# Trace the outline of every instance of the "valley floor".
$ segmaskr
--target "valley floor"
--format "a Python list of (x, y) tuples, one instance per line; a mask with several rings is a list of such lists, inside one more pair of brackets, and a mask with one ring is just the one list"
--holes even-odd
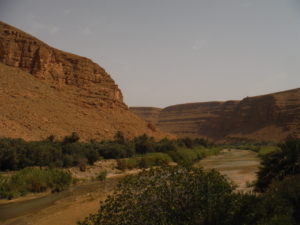
[(237, 190), (244, 191), (251, 191), (251, 187), (247, 186), (256, 180), (256, 173), (258, 169), (260, 162), (258, 156), (257, 158), (257, 153), (247, 150), (223, 150), (221, 153), (215, 156), (211, 156), (203, 159), (197, 165), (205, 168), (206, 169), (216, 169), (222, 174), (228, 177), (233, 183), (237, 185)]
[[(41, 200), (37, 199), (26, 202), (18, 202), (5, 205), (0, 205), (0, 209), (2, 216), (7, 212), (6, 220), (3, 220), (1, 224), (6, 225), (67, 225), (76, 224), (77, 220), (81, 220), (91, 213), (95, 213), (99, 208), (99, 201), (104, 200), (116, 185), (118, 181), (124, 174), (119, 174), (121, 175), (110, 176), (104, 181), (92, 182), (88, 184), (75, 186), (66, 192), (50, 195), (43, 198), (53, 198), (46, 200), (46, 204), (41, 207), (37, 207), (36, 203), (41, 203)], [(206, 169), (214, 168), (227, 176), (238, 186), (238, 190), (242, 190), (247, 191), (252, 189), (247, 187), (247, 183), (253, 182), (259, 165), (259, 160), (256, 153), (246, 150), (223, 150), (219, 155), (208, 157), (200, 161), (197, 165), (202, 166)], [(21, 212), (25, 205), (27, 211)], [(15, 213), (15, 216), (9, 215), (9, 213)], [(138, 171), (130, 171), (132, 173)], [(29, 205), (27, 203), (31, 201)]]

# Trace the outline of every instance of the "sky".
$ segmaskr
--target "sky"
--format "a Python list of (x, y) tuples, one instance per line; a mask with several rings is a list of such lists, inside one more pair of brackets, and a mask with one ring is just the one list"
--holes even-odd
[(300, 0), (111, 0), (0, 0), (0, 20), (31, 34), (43, 41), (56, 48), (90, 58), (103, 67), (109, 73), (119, 86), (123, 93), (125, 102), (128, 106), (146, 106), (163, 107), (181, 103), (232, 100), (237, 100), (245, 97), (270, 93), (300, 87)]

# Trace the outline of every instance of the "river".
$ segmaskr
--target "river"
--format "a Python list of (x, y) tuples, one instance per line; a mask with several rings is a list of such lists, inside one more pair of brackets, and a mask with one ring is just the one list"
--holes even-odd
[[(65, 225), (76, 224), (76, 221), (81, 220), (86, 216), (97, 211), (99, 207), (99, 201), (105, 199), (108, 194), (112, 191), (120, 179), (120, 178), (110, 178), (104, 181), (93, 182), (88, 184), (74, 186), (68, 190), (39, 198), (25, 201), (0, 205), (0, 224), (7, 225), (27, 225), (31, 224), (35, 225)], [(247, 183), (253, 182), (256, 178), (256, 174), (259, 164), (259, 160), (256, 153), (248, 150), (223, 150), (219, 155), (207, 157), (195, 165), (200, 166), (206, 169), (216, 169), (226, 176), (237, 185), (237, 190), (248, 191), (252, 189), (248, 187)]]

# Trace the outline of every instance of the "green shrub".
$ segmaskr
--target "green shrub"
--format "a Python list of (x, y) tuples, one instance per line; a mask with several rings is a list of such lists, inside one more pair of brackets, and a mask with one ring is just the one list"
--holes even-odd
[(143, 224), (152, 225), (181, 225), (185, 224), (190, 225), (281, 225), (292, 225), (293, 221), (290, 208), (279, 198), (272, 195), (268, 196), (260, 196), (234, 192), (234, 187), (227, 181), (225, 177), (214, 171), (205, 172), (198, 168), (188, 167), (162, 167), (138, 173), (138, 175), (126, 177), (119, 185), (114, 194), (108, 197), (106, 201), (102, 203), (98, 213), (92, 214), (83, 221), (78, 223), (80, 225), (135, 225)]
[(155, 152), (160, 152), (167, 153), (165, 152), (173, 151), (177, 149), (176, 143), (175, 142), (165, 138), (160, 141), (156, 143), (155, 144), (154, 146)]
[(10, 177), (0, 178), (0, 198), (9, 198), (9, 199), (27, 194), (29, 192), (41, 192), (45, 191), (49, 189), (53, 192), (61, 191), (68, 187), (72, 183), (72, 179), (70, 175), (62, 171), (55, 169), (48, 169), (30, 168), (26, 168), (17, 172)]
[(148, 153), (141, 157), (138, 163), (139, 164), (139, 168), (148, 168), (153, 166), (157, 166), (168, 165), (172, 160), (170, 156), (164, 153)]
[(290, 176), (281, 181), (277, 181), (272, 184), (269, 188), (264, 195), (266, 199), (269, 199), (268, 204), (267, 212), (272, 211), (268, 208), (274, 209), (278, 205), (280, 205), (275, 203), (274, 199), (279, 200), (284, 203), (285, 206), (284, 209), (280, 209), (282, 208), (277, 209), (278, 213), (280, 212), (289, 210), (296, 224), (300, 224), (300, 191), (300, 175), (295, 175), (297, 176)]
[(149, 152), (154, 152), (154, 140), (153, 138), (148, 136), (145, 133), (144, 135), (134, 138), (135, 148), (136, 153), (140, 154), (151, 153)]
[(228, 183), (224, 177), (213, 171), (206, 173), (199, 169), (193, 168), (188, 169), (181, 167), (167, 167), (154, 169), (142, 172), (137, 176), (131, 176), (127, 177), (120, 183), (119, 188), (114, 195), (110, 196), (101, 207), (98, 214), (92, 215), (80, 224), (85, 225), (90, 224), (121, 225), (129, 225), (145, 224), (149, 225), (166, 224), (194, 224), (193, 221), (199, 221), (199, 224), (224, 224), (216, 221), (223, 221), (230, 217), (230, 211), (228, 206), (231, 202), (230, 197), (233, 187)]
[(182, 149), (182, 148), (176, 151), (168, 152), (169, 156), (171, 157), (173, 161), (181, 165), (191, 165), (200, 157), (199, 153), (196, 152), (190, 149)]
[(260, 147), (258, 151), (258, 156), (261, 157), (262, 157), (270, 153), (275, 152), (280, 150), (278, 146), (260, 146)]
[(258, 177), (256, 185), (256, 190), (262, 192), (266, 190), (271, 183), (277, 180), (282, 180), (288, 176), (300, 174), (300, 139), (291, 139), (280, 145), (280, 150), (270, 153), (262, 157), (261, 167), (258, 173)]
[(98, 174), (97, 179), (98, 180), (102, 181), (106, 179), (107, 175), (107, 171), (105, 170), (102, 171)]
[(160, 166), (169, 164), (172, 160), (170, 156), (168, 154), (162, 153), (147, 153), (147, 154), (139, 156), (123, 159), (119, 159), (117, 162), (117, 169), (123, 170), (127, 169), (142, 168), (148, 168), (154, 166)]
[(117, 159), (117, 169), (122, 170), (122, 171), (126, 170), (127, 166), (126, 160), (124, 159)]

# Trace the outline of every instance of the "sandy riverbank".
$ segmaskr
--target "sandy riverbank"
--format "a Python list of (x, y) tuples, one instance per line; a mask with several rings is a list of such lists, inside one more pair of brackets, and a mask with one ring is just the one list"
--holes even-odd
[[(106, 181), (91, 182), (87, 184), (78, 186), (72, 190), (67, 191), (62, 198), (50, 204), (42, 209), (34, 210), (24, 215), (7, 220), (0, 224), (6, 225), (75, 225), (78, 220), (81, 220), (91, 213), (95, 213), (99, 208), (99, 202), (105, 199), (112, 191), (122, 177), (128, 174), (138, 173), (138, 170), (134, 170), (126, 173), (110, 173)], [(216, 169), (226, 176), (236, 184), (238, 185), (238, 190), (248, 191), (247, 183), (254, 181), (256, 177), (256, 173), (259, 164), (259, 160), (255, 152), (244, 150), (225, 150), (218, 155), (209, 157), (200, 161), (197, 165), (202, 166), (206, 169)], [(82, 176), (79, 173), (78, 176)]]

